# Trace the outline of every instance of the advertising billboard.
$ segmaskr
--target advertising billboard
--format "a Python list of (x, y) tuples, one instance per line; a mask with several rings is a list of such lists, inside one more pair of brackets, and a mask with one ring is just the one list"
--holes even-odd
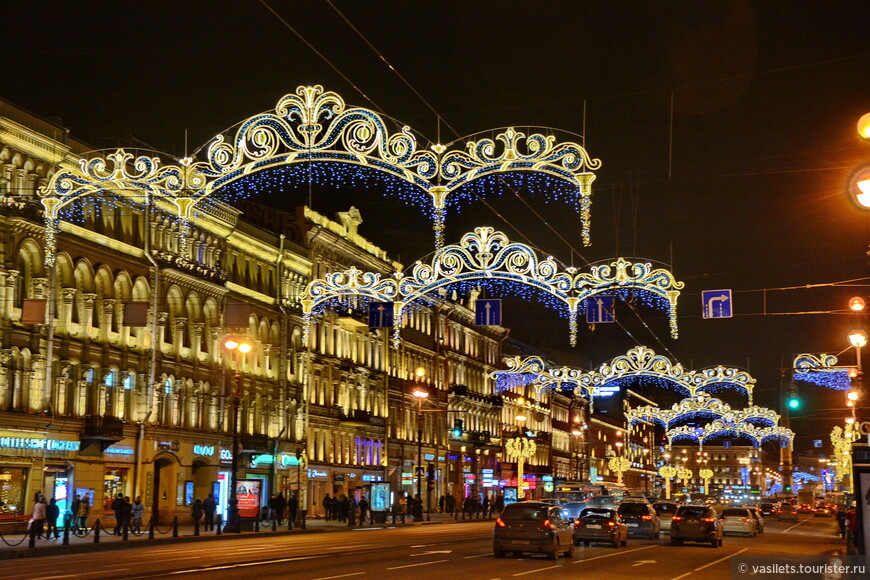
[(262, 480), (245, 479), (247, 480), (237, 480), (236, 492), (238, 512), (240, 518), (255, 518), (259, 517), (261, 501)]

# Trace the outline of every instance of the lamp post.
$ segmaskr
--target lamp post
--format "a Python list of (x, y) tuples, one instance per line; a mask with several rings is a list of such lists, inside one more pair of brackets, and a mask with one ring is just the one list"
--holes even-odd
[(253, 346), (248, 339), (236, 337), (227, 337), (224, 342), (224, 348), (235, 354), (234, 388), (232, 402), (233, 411), (232, 415), (231, 428), (233, 440), (232, 447), (231, 480), (230, 495), (227, 509), (228, 521), (224, 528), (224, 532), (240, 533), (241, 529), (238, 508), (237, 488), (238, 476), (239, 437), (238, 420), (241, 398), (241, 379), (240, 366), (243, 355), (251, 351)]
[[(418, 400), (417, 425), (417, 464), (416, 468), (417, 482), (417, 500), (422, 501), (423, 458), (422, 449), (423, 423), (423, 412), (422, 408), (423, 400), (429, 397), (429, 393), (422, 386), (418, 385), (413, 390), (412, 395)], [(425, 375), (425, 369), (420, 367), (415, 370), (415, 376), (419, 382)]]
[(868, 338), (866, 332), (861, 329), (855, 329), (849, 333), (848, 337), (851, 344), (856, 349), (856, 366), (857, 370), (856, 383), (856, 389), (850, 391), (847, 395), (847, 399), (852, 409), (852, 417), (855, 418), (856, 414), (857, 401), (860, 395), (860, 391), (862, 386), (861, 380), (862, 368), (861, 349), (867, 344)]

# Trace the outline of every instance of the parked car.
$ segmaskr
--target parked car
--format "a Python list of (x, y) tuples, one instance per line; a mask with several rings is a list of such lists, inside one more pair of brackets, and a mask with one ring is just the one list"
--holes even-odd
[(763, 502), (758, 505), (761, 517), (768, 517), (774, 515), (777, 506), (773, 503), (767, 502)]
[(635, 535), (646, 536), (652, 539), (658, 538), (660, 531), (660, 521), (653, 507), (644, 499), (643, 501), (629, 500), (621, 502), (617, 509), (617, 512), (627, 526), (629, 535)]
[(678, 504), (676, 502), (666, 501), (658, 501), (653, 504), (653, 508), (660, 521), (660, 531), (670, 531), (671, 527), (671, 520), (673, 516), (678, 508)]
[(561, 552), (570, 557), (573, 547), (573, 521), (564, 517), (560, 507), (545, 502), (517, 502), (506, 506), (496, 521), (493, 534), (493, 552), (495, 557), (500, 558), (510, 551), (517, 555), (526, 552), (544, 553), (551, 559), (556, 559)]
[(579, 546), (582, 542), (583, 546), (589, 546), (593, 542), (602, 542), (609, 543), (615, 548), (620, 545), (626, 546), (628, 536), (628, 528), (615, 509), (585, 508), (574, 522), (574, 529), (573, 536), (575, 545)]
[(671, 528), (671, 545), (682, 545), (686, 541), (709, 543), (715, 548), (721, 546), (723, 542), (723, 534), (721, 521), (716, 511), (705, 505), (685, 505), (679, 507), (672, 519)]
[(783, 503), (779, 508), (776, 513), (776, 517), (777, 521), (792, 521), (797, 522), (798, 518), (797, 511), (793, 505)]
[(764, 526), (765, 522), (764, 517), (760, 514), (760, 509), (752, 506), (746, 506), (752, 514), (756, 521), (756, 529), (758, 534), (764, 533)]

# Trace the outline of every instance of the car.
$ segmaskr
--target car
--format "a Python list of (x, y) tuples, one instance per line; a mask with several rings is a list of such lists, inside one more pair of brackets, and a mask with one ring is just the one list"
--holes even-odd
[(814, 510), (813, 506), (809, 504), (800, 504), (797, 509), (797, 512), (801, 514), (811, 514), (815, 511)]
[(796, 510), (793, 505), (789, 504), (782, 504), (776, 512), (776, 517), (777, 521), (791, 521), (798, 522), (798, 515)]
[(660, 531), (660, 521), (653, 507), (643, 499), (643, 501), (629, 500), (625, 500), (621, 502), (616, 511), (622, 519), (627, 527), (629, 535), (637, 535), (646, 536), (652, 539), (658, 538)]
[(507, 505), (495, 522), (493, 534), (493, 552), (495, 557), (501, 558), (509, 551), (518, 556), (524, 552), (545, 553), (550, 559), (555, 560), (561, 552), (570, 557), (573, 549), (573, 521), (564, 517), (561, 507), (543, 502), (528, 501), (514, 503)]
[(776, 505), (773, 503), (767, 502), (763, 502), (758, 505), (761, 517), (767, 517), (773, 515), (776, 510)]
[(764, 518), (761, 514), (759, 508), (752, 506), (746, 506), (752, 514), (756, 521), (756, 530), (758, 534), (764, 533), (764, 526), (765, 522)]
[(574, 529), (573, 533), (574, 545), (578, 546), (582, 544), (587, 547), (593, 542), (599, 542), (610, 543), (614, 548), (627, 545), (628, 529), (616, 510), (604, 508), (585, 508), (574, 522)]
[(814, 517), (829, 517), (834, 514), (829, 507), (825, 506), (820, 506), (815, 509), (813, 513)]
[(671, 520), (673, 516), (678, 508), (678, 504), (676, 502), (668, 501), (657, 501), (652, 506), (660, 520), (660, 531), (670, 531), (671, 527)]
[(748, 508), (742, 507), (725, 508), (719, 517), (722, 521), (723, 534), (727, 535), (728, 533), (741, 534), (745, 534), (755, 538), (757, 534), (756, 520)]
[(671, 545), (681, 545), (686, 541), (709, 543), (715, 548), (720, 547), (723, 542), (723, 534), (722, 521), (715, 510), (705, 505), (683, 505), (678, 508), (671, 521)]
[(567, 518), (573, 521), (577, 519), (584, 508), (588, 507), (585, 502), (568, 502), (564, 502), (561, 506), (563, 513), (563, 517)]

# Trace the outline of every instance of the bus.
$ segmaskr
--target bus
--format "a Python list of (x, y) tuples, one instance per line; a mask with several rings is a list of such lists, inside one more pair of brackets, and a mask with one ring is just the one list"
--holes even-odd
[(608, 482), (568, 482), (555, 485), (554, 490), (548, 499), (556, 502), (562, 507), (564, 512), (574, 519), (578, 516), (580, 511), (586, 507), (609, 507), (615, 509), (618, 505), (629, 493), (624, 484)]

